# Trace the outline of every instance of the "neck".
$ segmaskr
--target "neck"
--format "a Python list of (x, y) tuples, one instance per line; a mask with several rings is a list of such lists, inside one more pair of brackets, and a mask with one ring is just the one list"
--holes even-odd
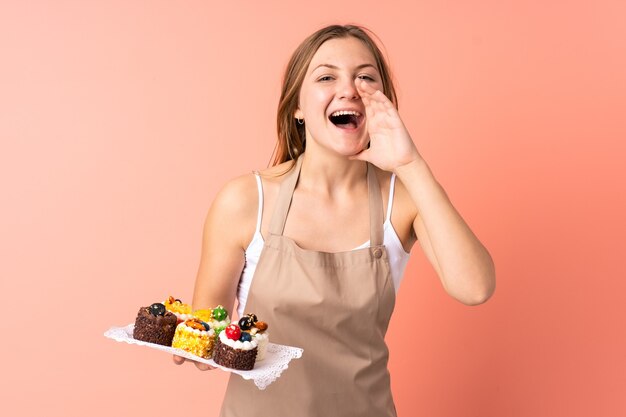
[(367, 162), (350, 160), (346, 157), (328, 152), (323, 154), (319, 152), (312, 152), (308, 150), (303, 155), (303, 160), (299, 182), (299, 186), (308, 189), (324, 194), (331, 195), (343, 190), (352, 189), (360, 185), (365, 185), (367, 181)]

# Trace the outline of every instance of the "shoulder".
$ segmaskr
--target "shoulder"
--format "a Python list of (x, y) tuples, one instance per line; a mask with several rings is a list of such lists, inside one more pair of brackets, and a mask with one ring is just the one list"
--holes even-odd
[(257, 198), (257, 185), (254, 174), (250, 173), (235, 178), (228, 181), (216, 195), (213, 205), (216, 209), (225, 210), (234, 213), (245, 211), (247, 207), (256, 202)]
[[(258, 186), (255, 174), (251, 172), (232, 179), (226, 183), (218, 193), (213, 204), (219, 211), (226, 211), (236, 216), (245, 215), (252, 213), (256, 216), (258, 204)], [(272, 187), (273, 184), (280, 184), (284, 178), (285, 174), (290, 171), (293, 163), (291, 161), (259, 171), (262, 181), (264, 187), (268, 186)]]
[[(270, 200), (277, 195), (280, 185), (286, 177), (286, 174), (290, 172), (294, 165), (293, 161), (289, 161), (258, 171), (262, 184), (262, 190), (265, 202), (269, 199)], [(255, 187), (257, 186), (253, 174), (253, 179), (255, 182)], [(259, 193), (255, 193), (256, 196)]]
[(254, 174), (249, 173), (230, 180), (223, 186), (214, 199), (208, 212), (205, 227), (205, 233), (221, 239), (227, 239), (241, 247), (245, 248), (254, 232), (257, 214), (258, 200), (257, 184)]
[[(206, 228), (219, 229), (223, 234), (227, 232), (232, 238), (236, 239), (243, 249), (247, 247), (254, 234), (258, 215), (259, 201), (258, 185), (254, 174), (250, 172), (228, 181), (217, 194), (210, 208), (207, 218)], [(259, 171), (262, 182), (264, 200), (270, 199), (277, 194), (278, 189), (286, 174), (294, 164), (290, 161)]]
[(294, 161), (287, 161), (282, 163), (268, 168), (263, 170), (259, 171), (262, 180), (272, 184), (280, 184), (284, 179), (286, 174), (291, 171), (294, 166)]

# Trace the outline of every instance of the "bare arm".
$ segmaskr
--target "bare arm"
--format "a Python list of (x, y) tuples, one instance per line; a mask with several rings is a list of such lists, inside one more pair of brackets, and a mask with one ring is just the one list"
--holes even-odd
[(367, 125), (370, 138), (370, 147), (351, 158), (370, 161), (383, 170), (394, 171), (407, 190), (415, 207), (416, 216), (413, 221), (413, 229), (427, 257), (438, 274), (445, 289), (451, 296), (465, 304), (472, 305), (483, 303), (491, 296), (495, 288), (495, 271), (493, 262), (488, 252), (471, 230), (451, 203), (442, 187), (438, 183), (415, 146), (395, 107), (383, 93), (363, 81), (357, 84), (358, 90), (366, 109)]
[(192, 304), (194, 309), (205, 309), (212, 308), (220, 304), (226, 307), (231, 312), (236, 294), (237, 285), (245, 261), (241, 238), (234, 225), (241, 224), (241, 219), (238, 218), (237, 197), (235, 190), (224, 189), (216, 198), (207, 215), (204, 226), (201, 258), (195, 284)]
[[(232, 314), (232, 310), (240, 277), (245, 261), (244, 253), (253, 233), (257, 206), (256, 191), (254, 180), (249, 175), (229, 182), (216, 197), (207, 215), (204, 226), (201, 258), (196, 280), (192, 304), (194, 310), (201, 309), (209, 309), (221, 304)], [(211, 369), (208, 365), (196, 363), (197, 368), (204, 370)], [(185, 360), (175, 355), (174, 362), (181, 365)]]
[(444, 190), (435, 179), (425, 162), (419, 159), (397, 168), (395, 172), (406, 188), (417, 208), (417, 215), (413, 223), (413, 228), (424, 252), (438, 274), (445, 289), (454, 298), (467, 305), (476, 305), (485, 302), (495, 291), (495, 269), (490, 255), (451, 203)]

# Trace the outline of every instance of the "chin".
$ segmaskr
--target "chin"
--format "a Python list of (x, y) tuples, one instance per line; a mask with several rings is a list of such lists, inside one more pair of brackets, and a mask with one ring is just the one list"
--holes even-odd
[(365, 149), (362, 147), (345, 147), (347, 148), (340, 149), (336, 149), (335, 152), (342, 156), (347, 157), (355, 156), (356, 155), (363, 151)]
[(368, 148), (369, 142), (370, 141), (364, 141), (358, 144), (359, 145), (354, 144), (346, 147), (345, 151), (347, 152), (349, 156), (352, 156), (357, 154)]
[(355, 155), (359, 153), (368, 147), (369, 141), (366, 139), (353, 139), (339, 138), (334, 144), (333, 148), (337, 152), (343, 155), (347, 156), (351, 156)]
[(310, 135), (310, 140), (315, 141), (317, 146), (324, 148), (328, 151), (347, 158), (348, 157), (356, 155), (368, 147), (369, 143), (369, 137), (351, 137), (330, 135), (326, 136), (325, 140), (317, 140), (313, 139), (314, 135)]

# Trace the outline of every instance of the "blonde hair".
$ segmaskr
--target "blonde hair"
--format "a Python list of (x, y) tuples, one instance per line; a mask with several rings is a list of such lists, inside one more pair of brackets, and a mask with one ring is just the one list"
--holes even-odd
[(372, 32), (365, 28), (353, 25), (332, 25), (323, 28), (312, 34), (300, 44), (291, 57), (286, 69), (283, 80), (277, 115), (277, 143), (273, 153), (272, 166), (291, 160), (297, 159), (305, 150), (305, 125), (297, 122), (294, 116), (299, 104), (299, 94), (309, 65), (313, 57), (321, 45), (331, 39), (353, 37), (360, 40), (370, 51), (375, 59), (377, 67), (382, 80), (383, 92), (397, 108), (397, 99), (390, 71), (384, 56), (370, 35), (376, 36)]

